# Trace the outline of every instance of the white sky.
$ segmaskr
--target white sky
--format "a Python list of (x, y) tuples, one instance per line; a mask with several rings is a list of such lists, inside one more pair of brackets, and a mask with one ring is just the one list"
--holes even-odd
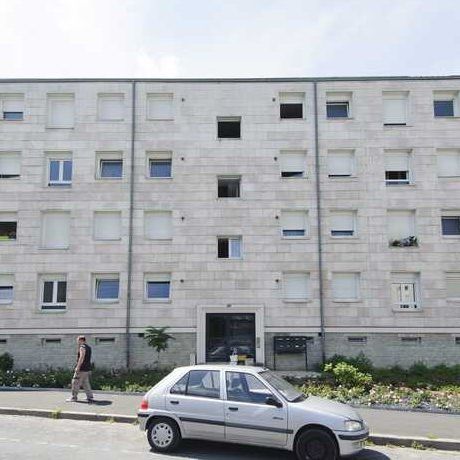
[(390, 75), (437, 75), (460, 74), (460, 0), (0, 0), (0, 78), (19, 77), (264, 77)]

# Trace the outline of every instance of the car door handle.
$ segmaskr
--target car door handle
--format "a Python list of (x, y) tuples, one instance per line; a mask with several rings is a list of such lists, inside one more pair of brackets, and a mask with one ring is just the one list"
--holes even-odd
[(238, 411), (238, 407), (229, 407), (228, 409), (231, 411)]
[(179, 401), (173, 400), (170, 401), (171, 404), (178, 405), (179, 403)]

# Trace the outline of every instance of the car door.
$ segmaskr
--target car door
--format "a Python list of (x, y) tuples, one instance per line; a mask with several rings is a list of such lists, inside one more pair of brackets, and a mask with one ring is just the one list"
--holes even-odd
[(171, 387), (166, 396), (166, 409), (174, 414), (179, 418), (183, 432), (184, 437), (200, 438), (221, 441), (225, 439), (224, 426), (224, 404), (221, 392), (221, 373), (217, 370), (191, 370)]
[[(285, 402), (281, 402), (263, 382), (253, 374), (235, 371), (225, 371), (226, 398), (225, 403), (225, 437), (226, 441), (275, 446), (285, 446), (287, 441), (288, 426), (287, 413), (287, 406)], [(269, 396), (280, 403), (279, 407), (265, 403)]]

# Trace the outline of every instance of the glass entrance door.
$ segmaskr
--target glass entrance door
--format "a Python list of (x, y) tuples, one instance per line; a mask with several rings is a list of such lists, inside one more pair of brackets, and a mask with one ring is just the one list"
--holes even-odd
[(238, 354), (243, 354), (255, 360), (255, 313), (208, 313), (206, 316), (206, 362), (228, 362), (233, 349), (236, 348)]

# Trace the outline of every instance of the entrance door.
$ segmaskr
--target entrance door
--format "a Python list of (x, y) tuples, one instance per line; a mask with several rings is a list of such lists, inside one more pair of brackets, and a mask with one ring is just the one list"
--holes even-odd
[(236, 348), (238, 354), (243, 354), (255, 360), (255, 313), (206, 313), (206, 362), (228, 362), (234, 348)]

